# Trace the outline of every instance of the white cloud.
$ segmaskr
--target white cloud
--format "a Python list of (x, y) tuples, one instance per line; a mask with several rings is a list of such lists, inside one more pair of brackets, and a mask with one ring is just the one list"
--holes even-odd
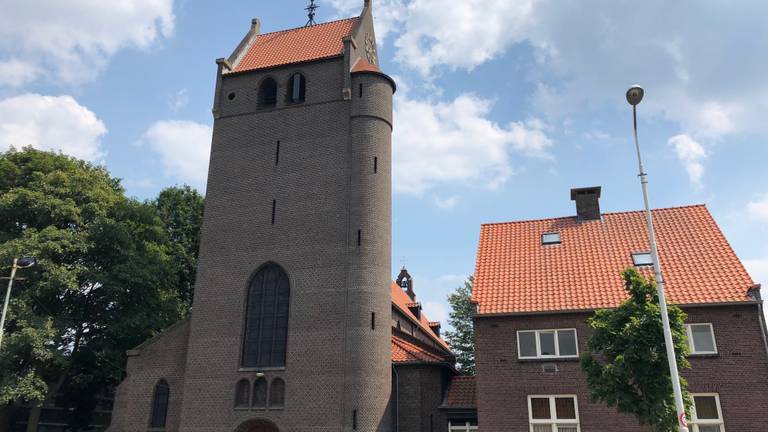
[[(406, 8), (406, 0), (374, 0), (374, 19), (377, 42), (380, 48), (384, 43), (390, 33), (398, 31), (400, 25), (399, 23), (403, 21)], [(330, 4), (337, 12), (336, 18), (346, 18), (352, 16), (357, 16), (361, 11), (363, 6), (363, 2), (359, 0), (330, 0)]]
[(455, 208), (459, 201), (459, 197), (454, 195), (449, 197), (444, 198), (438, 197), (434, 197), (434, 202), (436, 206), (442, 209), (450, 209)]
[(677, 156), (680, 161), (684, 166), (686, 170), (691, 183), (699, 185), (704, 172), (704, 168), (702, 161), (707, 157), (707, 153), (703, 146), (689, 136), (684, 134), (680, 134), (672, 137), (668, 140), (668, 144), (674, 148)]
[[(768, 224), (768, 194), (764, 194), (759, 198), (753, 201), (750, 201), (747, 205), (747, 209), (748, 213), (751, 217), (764, 223)], [(768, 286), (768, 279), (766, 283)]]
[[(405, 66), (431, 78), (442, 69), (470, 69), (504, 54), (512, 46), (522, 46), (531, 50), (533, 57), (531, 69), (520, 74), (534, 84), (533, 105), (553, 123), (555, 118), (607, 108), (627, 110), (623, 95), (629, 85), (638, 82), (646, 87), (646, 98), (641, 107), (641, 116), (661, 117), (679, 124), (681, 131), (699, 140), (716, 140), (728, 134), (746, 132), (768, 133), (768, 124), (763, 117), (768, 108), (768, 58), (764, 18), (768, 13), (768, 2), (747, 2), (736, 8), (727, 2), (707, 1), (695, 8), (685, 3), (670, 3), (663, 0), (648, 0), (632, 8), (629, 16), (626, 2), (534, 0), (468, 0), (457, 2), (434, 0), (383, 0), (376, 3), (374, 14), (389, 14), (392, 22), (387, 23), (396, 48), (395, 59)], [(335, 0), (333, 4), (342, 8), (359, 8), (359, 3), (352, 0)], [(717, 32), (712, 32), (712, 22), (718, 22)]]
[(38, 78), (43, 72), (34, 64), (18, 59), (8, 59), (10, 60), (0, 61), (0, 86), (19, 87)]
[(207, 176), (209, 158), (212, 133), (212, 128), (207, 125), (189, 121), (157, 121), (144, 133), (144, 138), (153, 150), (160, 155), (166, 175), (172, 176), (189, 183), (201, 190), (205, 189), (205, 183)]
[(393, 162), (394, 187), (396, 191), (418, 195), (440, 183), (466, 183), (494, 189), (507, 181), (513, 173), (510, 154), (515, 153), (536, 156), (546, 156), (546, 149), (553, 144), (545, 135), (543, 123), (535, 120), (502, 126), (488, 118), (492, 102), (466, 93), (449, 102), (437, 102), (409, 99), (404, 90), (395, 97), (395, 118)]
[(180, 90), (171, 97), (168, 102), (168, 106), (173, 112), (177, 112), (181, 109), (188, 105), (189, 101), (189, 97), (188, 90), (185, 88)]
[(101, 140), (107, 129), (102, 121), (98, 119), (94, 113), (83, 106), (70, 96), (45, 96), (37, 94), (26, 94), (0, 100), (0, 150), (6, 150), (11, 146), (18, 148), (30, 146), (40, 149), (59, 151), (65, 154), (94, 162), (103, 156)]
[(449, 317), (449, 313), (447, 308), (445, 304), (443, 303), (432, 301), (427, 301), (423, 306), (424, 313), (430, 321), (439, 321), (445, 326)]
[(0, 55), (15, 58), (24, 58), (30, 75), (9, 81), (11, 85), (23, 81), (31, 81), (38, 76), (34, 72), (42, 69), (50, 72), (49, 77), (57, 82), (70, 83), (80, 83), (94, 78), (106, 65), (110, 57), (123, 48), (130, 47), (146, 49), (162, 37), (169, 37), (173, 32), (174, 25), (173, 0), (132, 0), (110, 1), (76, 0), (61, 1), (55, 0), (3, 2), (0, 18)]

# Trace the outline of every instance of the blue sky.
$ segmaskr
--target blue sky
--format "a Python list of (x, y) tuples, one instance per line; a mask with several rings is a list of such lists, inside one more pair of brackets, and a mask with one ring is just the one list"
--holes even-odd
[[(642, 83), (647, 95), (640, 107), (640, 135), (650, 179), (651, 202), (655, 208), (705, 202), (756, 281), (768, 284), (768, 122), (764, 121), (768, 105), (768, 4), (759, 1), (725, 2), (498, 0), (373, 0), (381, 64), (400, 84), (395, 100), (393, 227), (393, 276), (403, 261), (415, 277), (417, 294), (434, 320), (447, 318), (446, 295), (473, 270), (479, 226), (485, 222), (574, 215), (569, 188), (601, 184), (603, 211), (638, 210), (642, 204), (631, 138), (631, 112), (623, 96), (629, 84)], [(37, 0), (25, 2), (2, 1), (0, 20), (0, 150), (22, 145), (54, 149), (103, 164), (124, 181), (129, 194), (144, 200), (168, 185), (188, 183), (203, 191), (208, 157), (216, 57), (227, 57), (249, 28), (251, 17), (260, 17), (264, 32), (304, 25), (304, 0), (207, 2), (183, 0), (128, 0), (108, 2)], [(320, 0), (317, 21), (357, 15), (364, 0)]]

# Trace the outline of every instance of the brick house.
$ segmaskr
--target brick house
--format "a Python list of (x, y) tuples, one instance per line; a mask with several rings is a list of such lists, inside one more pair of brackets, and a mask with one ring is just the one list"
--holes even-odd
[[(570, 432), (586, 431), (619, 432), (642, 430), (634, 418), (590, 401), (589, 390), (577, 356), (586, 350), (590, 332), (586, 321), (596, 309), (616, 307), (626, 298), (619, 272), (633, 265), (648, 277), (652, 274), (644, 212), (599, 213), (600, 188), (573, 189), (570, 197), (576, 201), (577, 215), (572, 217), (488, 224), (482, 225), (477, 257), (473, 298), (478, 310), (475, 319), (477, 375), (477, 405), (480, 430), (493, 431)], [(691, 432), (768, 432), (768, 350), (759, 286), (755, 285), (704, 205), (653, 210), (668, 301), (681, 307), (687, 314), (691, 369), (680, 371), (687, 380), (696, 405), (688, 415)]]

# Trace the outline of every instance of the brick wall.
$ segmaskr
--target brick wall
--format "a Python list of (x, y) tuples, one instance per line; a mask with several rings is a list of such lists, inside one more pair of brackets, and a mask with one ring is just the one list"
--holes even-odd
[(399, 396), (398, 410), (399, 414), (399, 432), (443, 432), (447, 430), (447, 422), (444, 412), (438, 408), (442, 403), (449, 376), (447, 370), (444, 365), (415, 364), (411, 365), (397, 365), (397, 389)]
[[(621, 432), (642, 430), (633, 417), (620, 414), (604, 405), (591, 403), (585, 376), (581, 371), (578, 360), (536, 361), (517, 359), (516, 330), (576, 328), (580, 353), (585, 351), (590, 332), (586, 323), (589, 313), (496, 317), (480, 317), (475, 320), (479, 427), (486, 431), (528, 431), (527, 395), (576, 394), (582, 431)], [(731, 306), (686, 308), (689, 323), (708, 322), (713, 324), (718, 353), (715, 357), (691, 357), (692, 370), (682, 370), (682, 375), (687, 378), (690, 391), (696, 393), (719, 393), (726, 430), (744, 432), (765, 432), (768, 428), (768, 361), (757, 316), (758, 310), (755, 305), (735, 305)], [(543, 373), (543, 363), (557, 364), (558, 373)]]

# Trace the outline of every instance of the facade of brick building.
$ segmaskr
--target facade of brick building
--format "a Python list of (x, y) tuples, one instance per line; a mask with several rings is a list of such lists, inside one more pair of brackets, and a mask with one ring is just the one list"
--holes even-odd
[[(475, 318), (477, 374), (476, 379), (479, 428), (488, 431), (574, 432), (583, 431), (619, 432), (643, 430), (635, 418), (591, 401), (585, 373), (581, 370), (578, 355), (586, 351), (591, 332), (586, 320), (598, 309), (615, 307), (626, 298), (619, 272), (634, 265), (647, 277), (652, 274), (645, 255), (649, 250), (643, 212), (599, 213), (599, 189), (590, 190), (587, 197), (575, 196), (578, 211), (575, 217), (483, 225), (481, 232), (473, 296), (479, 310)], [(682, 370), (695, 401), (689, 417), (691, 432), (758, 432), (768, 430), (768, 348), (759, 291), (704, 206), (654, 210), (660, 257), (665, 276), (668, 300), (680, 306), (686, 314), (692, 341), (691, 368)], [(587, 198), (591, 203), (577, 202)]]

